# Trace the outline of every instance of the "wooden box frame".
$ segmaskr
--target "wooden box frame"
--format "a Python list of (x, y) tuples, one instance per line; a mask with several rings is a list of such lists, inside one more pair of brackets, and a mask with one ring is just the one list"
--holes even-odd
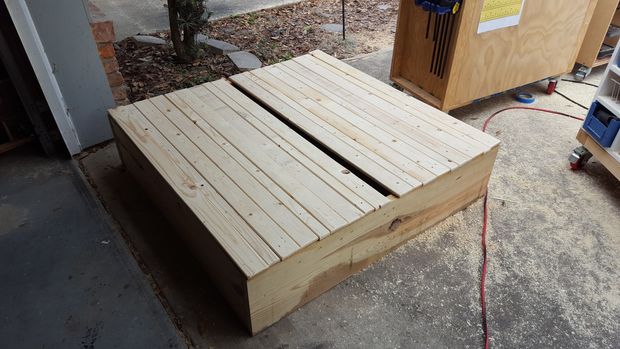
[[(188, 138), (189, 132), (197, 132), (199, 120), (197, 113), (193, 124), (177, 113), (186, 122), (187, 128), (175, 130), (169, 127), (176, 106), (169, 103), (180, 96), (193, 99), (196, 107), (207, 108), (195, 93), (226, 91), (264, 115), (268, 122), (286, 127), (276, 107), (257, 104), (240, 92), (245, 88), (251, 89), (243, 81), (263, 75), (279, 68), (263, 68), (260, 73), (247, 73), (231, 77), (232, 82), (223, 80), (168, 94), (110, 111), (110, 120), (120, 155), (125, 166), (182, 235), (224, 296), (253, 335), (257, 333), (372, 263), (426, 229), (467, 206), (485, 194), (499, 146), (499, 141), (432, 108), (320, 52), (315, 52), (312, 59), (340, 71), (340, 77), (367, 87), (365, 98), (374, 93), (382, 96), (404, 110), (411, 110), (427, 122), (435, 122), (429, 132), (439, 134), (441, 139), (451, 141), (453, 146), (467, 140), (469, 156), (462, 155), (459, 162), (432, 178), (399, 194), (374, 192), (381, 200), (379, 204), (334, 229), (331, 233), (301, 246), (291, 254), (259, 269), (248, 270), (228, 245), (219, 240), (221, 233), (208, 230), (206, 221), (210, 216), (199, 214), (210, 207), (198, 200), (204, 184), (195, 181), (194, 170), (183, 171), (184, 166), (195, 167), (204, 148), (192, 148), (178, 145), (196, 141), (198, 137)], [(335, 164), (337, 154), (308, 142), (296, 148), (314, 152), (314, 157), (332, 158)], [(202, 113), (203, 122), (216, 117), (218, 125), (224, 125), (231, 116), (215, 109)], [(239, 142), (249, 143), (250, 147), (260, 147), (253, 139), (240, 138), (220, 144), (239, 146)], [(295, 128), (282, 128), (274, 137), (303, 133)], [(244, 122), (253, 116), (238, 114), (237, 121)], [(309, 55), (298, 59), (302, 62), (310, 61)], [(350, 173), (336, 166), (337, 173)], [(281, 70), (292, 65), (280, 63)], [(176, 136), (185, 140), (175, 144)], [(209, 194), (227, 196), (218, 191)], [(284, 152), (283, 148), (274, 148), (278, 152)], [(211, 156), (219, 150), (209, 150)], [(164, 112), (170, 113), (166, 122)], [(148, 109), (150, 105), (162, 109)], [(296, 197), (301, 204), (304, 198)], [(227, 228), (220, 224), (214, 227)], [(326, 102), (319, 97), (316, 101)], [(225, 214), (235, 214), (224, 210)]]

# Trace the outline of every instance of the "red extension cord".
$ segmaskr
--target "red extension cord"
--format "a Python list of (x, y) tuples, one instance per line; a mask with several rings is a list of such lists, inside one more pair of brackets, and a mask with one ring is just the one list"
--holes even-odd
[[(488, 221), (488, 207), (487, 203), (488, 193), (488, 189), (483, 200), (483, 221), (481, 239), (483, 261), (481, 274), (480, 291), (481, 299), (482, 321), (485, 341), (484, 348), (489, 349), (489, 331), (487, 321), (485, 289), (485, 283), (487, 271), (487, 251), (486, 240)], [(495, 112), (486, 119), (483, 125), (482, 131), (486, 132), (488, 126), (491, 120), (500, 113), (510, 110), (527, 110), (541, 112), (563, 116), (582, 121), (585, 120), (580, 117), (574, 116), (560, 112), (546, 109), (521, 106), (517, 106), (515, 107), (508, 107)]]

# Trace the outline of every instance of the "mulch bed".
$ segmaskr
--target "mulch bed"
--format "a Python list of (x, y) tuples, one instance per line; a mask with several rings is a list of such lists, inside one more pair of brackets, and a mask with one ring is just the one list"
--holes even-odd
[[(372, 52), (392, 45), (397, 16), (398, 0), (346, 0), (347, 41), (342, 41), (342, 34), (327, 32), (320, 27), (324, 24), (341, 22), (341, 2), (337, 0), (307, 0), (298, 4), (241, 15), (210, 22), (205, 32), (210, 37), (228, 42), (254, 54), (266, 65), (275, 63), (301, 55), (316, 49), (320, 49), (339, 58), (351, 57), (359, 54)], [(117, 56), (121, 71), (129, 88), (128, 98), (132, 102), (236, 74), (237, 70), (227, 57), (208, 53), (192, 64), (181, 64), (176, 61), (174, 51), (171, 46), (138, 47), (130, 38), (117, 43)], [(152, 34), (168, 40), (168, 32), (161, 32)]]

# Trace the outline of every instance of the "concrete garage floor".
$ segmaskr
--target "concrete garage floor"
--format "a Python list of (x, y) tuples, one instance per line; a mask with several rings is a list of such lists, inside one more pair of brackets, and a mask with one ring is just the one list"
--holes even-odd
[(110, 225), (109, 218), (102, 209), (72, 160), (57, 160), (43, 157), (35, 147), (26, 147), (0, 156), (0, 348), (183, 348), (185, 343), (166, 314), (148, 282), (129, 253), (122, 238)]
[[(114, 23), (116, 38), (119, 41), (131, 36), (142, 33), (146, 34), (158, 31), (168, 30), (169, 26), (168, 12), (166, 8), (167, 0), (92, 0), (92, 3), (101, 9)], [(251, 1), (239, 0), (208, 0), (207, 5), (208, 11), (212, 12), (211, 19), (217, 19), (239, 14), (280, 6), (302, 1), (303, 0), (255, 0)]]
[[(351, 347), (374, 348), (456, 348), (479, 348), (483, 344), (479, 300), (479, 278), (481, 262), (480, 237), (482, 210), (481, 201), (447, 219), (364, 271), (359, 273), (254, 337), (250, 337), (170, 226), (133, 179), (124, 171), (113, 143), (85, 156), (80, 162), (107, 209), (123, 229), (122, 233), (139, 258), (144, 272), (153, 279), (165, 305), (174, 315), (173, 321), (196, 348), (340, 348)], [(581, 123), (571, 119), (532, 112), (510, 111), (497, 116), (488, 131), (503, 141), (490, 186), (489, 275), (487, 281), (488, 312), (492, 346), (500, 348), (614, 348), (620, 341), (620, 183), (594, 159), (580, 173), (568, 170), (567, 156), (578, 144), (575, 137)], [(487, 115), (506, 106), (519, 105), (507, 94), (453, 111), (451, 115), (479, 128)], [(524, 88), (537, 96), (536, 106), (583, 116), (585, 111), (557, 95), (544, 95), (545, 82)], [(390, 63), (391, 50), (352, 59), (349, 63), (386, 81)], [(557, 89), (588, 106), (596, 88), (564, 82)], [(587, 80), (597, 84), (603, 70), (596, 70)]]

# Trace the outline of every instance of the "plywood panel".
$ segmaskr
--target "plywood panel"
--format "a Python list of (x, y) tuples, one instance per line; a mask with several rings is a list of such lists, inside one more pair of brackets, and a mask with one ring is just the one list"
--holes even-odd
[(391, 79), (419, 98), (442, 110), (448, 110), (470, 103), (475, 100), (486, 97), (550, 77), (557, 76), (571, 70), (596, 4), (596, 0), (526, 1), (521, 20), (519, 25), (479, 34), (477, 33), (483, 1), (466, 0), (457, 15), (451, 46), (448, 50), (448, 57), (445, 77), (439, 79), (428, 70), (429, 59), (433, 56), (433, 45), (426, 37), (426, 27), (428, 23), (428, 14), (408, 0), (402, 0), (396, 38)]
[(433, 57), (438, 55), (434, 42), (442, 38), (440, 31), (443, 18), (452, 17), (455, 22), (445, 29), (451, 31), (444, 36), (453, 37), (457, 30), (460, 13), (456, 16), (448, 15), (439, 17), (426, 12), (413, 1), (403, 0), (400, 4), (399, 16), (395, 41), (393, 59), (390, 77), (395, 78), (402, 76), (407, 80), (433, 97), (442, 100), (445, 96), (452, 56), (452, 45), (448, 45), (448, 59), (445, 63), (444, 79), (432, 73), (433, 63)]
[(591, 20), (586, 32), (584, 39), (577, 57), (576, 62), (589, 67), (594, 67), (597, 61), (597, 57), (602, 45), (609, 27), (616, 13), (619, 2), (618, 0), (598, 0)]
[(583, 0), (556, 0), (552, 1), (526, 1), (520, 24), (516, 26), (497, 30), (477, 35), (478, 22), (482, 6), (482, 1), (467, 1), (463, 9), (461, 25), (455, 51), (456, 59), (453, 64), (444, 102), (443, 109), (449, 109), (469, 103), (473, 100), (534, 82), (548, 77), (557, 76), (572, 70), (576, 55), (595, 5), (597, 1)]

